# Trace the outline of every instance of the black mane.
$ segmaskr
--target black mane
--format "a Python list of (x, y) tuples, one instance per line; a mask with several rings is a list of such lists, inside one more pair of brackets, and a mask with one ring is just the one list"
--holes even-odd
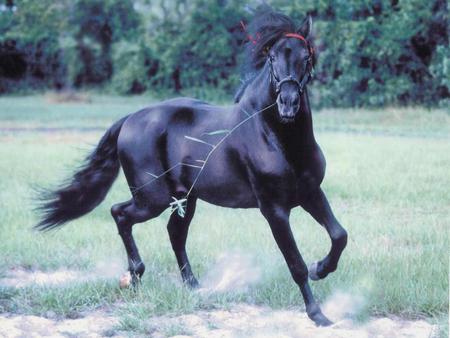
[(294, 22), (287, 16), (283, 14), (275, 12), (272, 8), (265, 8), (256, 13), (254, 18), (247, 27), (247, 32), (252, 37), (252, 41), (247, 42), (246, 50), (247, 70), (253, 73), (259, 70), (264, 66), (266, 59), (268, 50), (280, 39), (288, 32), (295, 32), (296, 28)]

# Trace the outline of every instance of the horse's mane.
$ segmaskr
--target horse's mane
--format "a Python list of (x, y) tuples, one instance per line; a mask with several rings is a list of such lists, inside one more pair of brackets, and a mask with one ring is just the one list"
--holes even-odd
[(246, 65), (251, 72), (259, 71), (264, 65), (267, 57), (268, 50), (281, 38), (288, 32), (295, 32), (296, 28), (293, 21), (287, 16), (283, 14), (275, 12), (272, 8), (266, 6), (255, 13), (255, 16), (246, 29), (247, 31), (249, 41), (247, 41), (245, 54), (247, 62)]
[(270, 6), (264, 6), (256, 11), (254, 18), (245, 29), (247, 40), (245, 48), (245, 59), (242, 71), (242, 82), (235, 96), (235, 102), (239, 102), (246, 88), (252, 81), (265, 64), (267, 58), (267, 54), (271, 47), (288, 32), (296, 32), (297, 27), (292, 19), (285, 15), (274, 11)]

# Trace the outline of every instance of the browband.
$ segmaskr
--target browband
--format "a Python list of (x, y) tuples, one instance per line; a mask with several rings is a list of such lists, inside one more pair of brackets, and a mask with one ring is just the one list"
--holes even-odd
[(311, 55), (312, 53), (313, 55), (314, 50), (310, 45), (306, 38), (301, 35), (297, 33), (285, 33), (285, 35), (286, 37), (295, 38), (300, 40), (304, 42), (308, 48)]

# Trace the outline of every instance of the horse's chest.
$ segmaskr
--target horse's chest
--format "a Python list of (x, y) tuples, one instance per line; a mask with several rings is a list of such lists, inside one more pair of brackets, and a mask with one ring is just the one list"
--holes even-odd
[(256, 157), (254, 175), (258, 188), (264, 195), (269, 196), (273, 199), (289, 200), (293, 202), (298, 200), (303, 195), (304, 195), (320, 186), (324, 176), (324, 172), (325, 168), (323, 156), (320, 149), (309, 149), (304, 151), (300, 151), (287, 157), (283, 152), (265, 152)]

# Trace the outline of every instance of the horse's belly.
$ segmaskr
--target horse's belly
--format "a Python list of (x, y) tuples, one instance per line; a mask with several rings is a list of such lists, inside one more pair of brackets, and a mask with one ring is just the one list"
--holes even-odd
[(252, 190), (248, 183), (242, 180), (235, 179), (217, 180), (212, 179), (207, 182), (203, 182), (199, 184), (196, 190), (196, 194), (200, 199), (212, 204), (224, 207), (235, 208), (253, 208), (257, 207), (257, 202)]

